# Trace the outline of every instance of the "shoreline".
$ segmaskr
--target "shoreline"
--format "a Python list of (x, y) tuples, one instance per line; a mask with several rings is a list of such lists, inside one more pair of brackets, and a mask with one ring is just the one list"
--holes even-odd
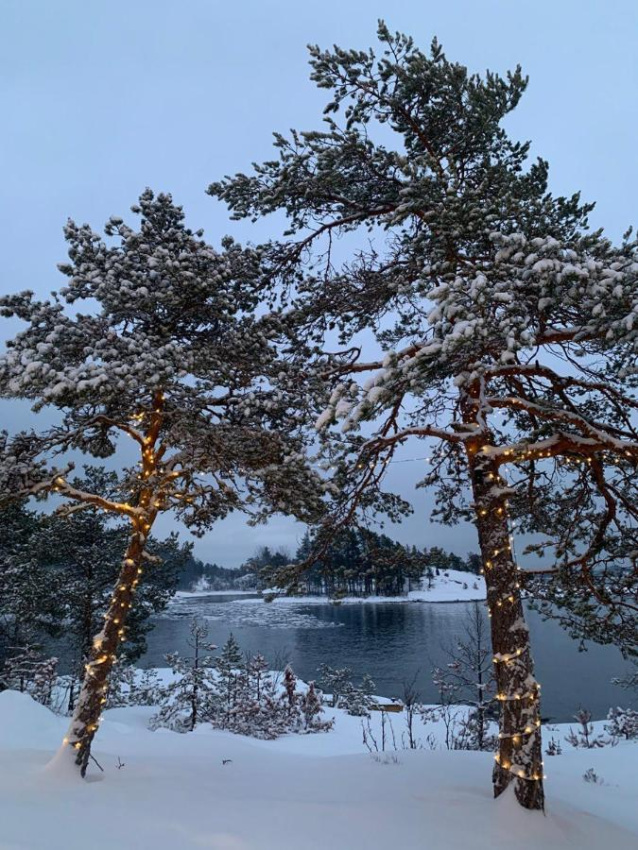
[(418, 595), (414, 597), (410, 594), (423, 594), (419, 591), (412, 592), (405, 596), (380, 596), (335, 598), (326, 596), (297, 596), (275, 595), (273, 599), (268, 599), (269, 594), (259, 591), (214, 591), (178, 591), (172, 598), (171, 603), (176, 600), (235, 595), (250, 596), (259, 598), (241, 599), (235, 600), (244, 604), (258, 603), (273, 604), (277, 602), (282, 602), (292, 604), (315, 605), (328, 604), (334, 605), (351, 604), (382, 604), (386, 603), (399, 604), (456, 604), (465, 602), (486, 601), (486, 596), (478, 594), (476, 596), (457, 598), (422, 598)]
[(399, 603), (452, 603), (485, 601), (487, 595), (484, 577), (455, 570), (447, 570), (435, 578), (431, 588), (410, 591), (401, 596), (381, 596), (377, 595), (333, 597), (318, 595), (288, 596), (273, 589), (266, 589), (262, 591), (233, 590), (217, 591), (212, 590), (184, 591), (177, 591), (170, 604), (177, 599), (185, 599), (212, 596), (245, 596), (250, 598), (233, 600), (245, 604), (255, 604), (261, 602), (272, 604), (324, 605), (328, 604), (337, 605)]

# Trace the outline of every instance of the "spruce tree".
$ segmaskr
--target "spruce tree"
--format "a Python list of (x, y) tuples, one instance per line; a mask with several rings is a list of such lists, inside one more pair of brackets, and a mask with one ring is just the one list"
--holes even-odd
[[(298, 373), (290, 369), (271, 340), (276, 331), (273, 317), (256, 318), (257, 294), (251, 283), (261, 262), (257, 251), (243, 250), (227, 239), (218, 252), (184, 224), (184, 213), (168, 195), (146, 191), (132, 211), (141, 220), (137, 231), (115, 216), (105, 226), (106, 240), (87, 226), (69, 222), (65, 229), (70, 261), (59, 268), (69, 281), (48, 301), (36, 301), (30, 292), (0, 298), (0, 314), (23, 320), (27, 326), (8, 342), (6, 354), (0, 359), (0, 397), (31, 399), (34, 411), (50, 408), (59, 416), (54, 427), (0, 439), (0, 498), (50, 493), (62, 500), (61, 516), (91, 506), (128, 522), (129, 538), (102, 629), (95, 635), (83, 685), (64, 746), (75, 750), (74, 759), (84, 775), (107, 692), (109, 677), (148, 557), (147, 542), (157, 516), (169, 510), (197, 535), (234, 510), (244, 510), (255, 523), (274, 510), (291, 512), (307, 522), (321, 509), (322, 483), (304, 460), (297, 411), (303, 407), (296, 396), (303, 391)], [(73, 453), (79, 450), (95, 458), (115, 457), (120, 495), (110, 498), (74, 487), (69, 478)], [(137, 453), (138, 466), (129, 466), (131, 448)]]
[[(529, 531), (540, 528), (535, 493), (550, 511), (552, 494), (570, 490), (574, 479), (554, 476), (559, 463), (568, 458), (580, 466), (577, 493), (599, 493), (588, 501), (580, 551), (566, 561), (566, 569), (592, 591), (590, 556), (598, 557), (606, 530), (622, 512), (632, 526), (638, 440), (629, 412), (635, 410), (636, 303), (636, 245), (630, 240), (615, 248), (598, 233), (587, 234), (588, 206), (578, 196), (556, 197), (549, 192), (547, 162), (529, 162), (529, 145), (510, 140), (501, 122), (519, 103), (527, 82), (519, 68), (506, 76), (470, 74), (464, 66), (449, 61), (436, 40), (428, 53), (379, 24), (380, 52), (310, 47), (312, 79), (330, 94), (322, 129), (274, 136), (278, 156), (244, 174), (212, 184), (208, 191), (228, 203), (236, 219), (284, 211), (290, 224), (283, 238), (266, 246), (271, 268), (262, 282), (272, 302), (289, 313), (291, 338), (307, 342), (303, 357), (314, 362), (318, 432), (326, 435), (326, 452), (339, 502), (325, 540), (363, 508), (382, 506), (395, 517), (403, 507), (383, 492), (384, 473), (397, 447), (412, 439), (435, 442), (431, 469), (421, 483), (437, 490), (436, 517), (447, 523), (470, 518), (476, 525), (487, 584), (497, 696), (501, 706), (499, 750), (492, 778), (496, 797), (513, 781), (518, 801), (527, 808), (543, 809), (539, 695), (521, 595), (522, 577), (512, 553), (510, 516), (518, 516)], [(333, 239), (360, 231), (368, 242), (340, 265)], [(372, 438), (360, 433), (363, 422), (374, 422)], [(360, 331), (373, 330), (376, 345), (371, 347)], [(551, 536), (559, 559), (564, 536)]]

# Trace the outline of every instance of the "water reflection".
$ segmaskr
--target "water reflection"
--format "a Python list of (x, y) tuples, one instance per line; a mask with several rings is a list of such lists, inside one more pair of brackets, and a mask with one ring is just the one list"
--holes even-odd
[[(402, 696), (403, 684), (417, 673), (417, 684), (424, 702), (435, 702), (438, 697), (430, 676), (433, 665), (447, 663), (443, 647), (452, 645), (461, 637), (471, 603), (457, 604), (374, 603), (347, 605), (312, 605), (286, 602), (269, 605), (249, 598), (211, 595), (177, 602), (166, 616), (157, 619), (154, 630), (149, 636), (149, 651), (140, 664), (146, 666), (163, 664), (163, 654), (174, 650), (186, 652), (190, 619), (195, 616), (207, 618), (212, 643), (223, 644), (231, 630), (244, 649), (252, 652), (261, 651), (270, 661), (291, 662), (298, 675), (307, 680), (316, 677), (320, 663), (350, 667), (357, 677), (369, 672), (375, 681), (378, 693), (387, 696)], [(543, 715), (558, 721), (570, 720), (580, 706), (590, 708), (595, 718), (604, 717), (610, 705), (629, 703), (628, 695), (610, 682), (612, 677), (622, 675), (628, 666), (614, 647), (591, 646), (587, 653), (579, 653), (577, 644), (555, 622), (544, 623), (534, 612), (529, 612), (529, 622), (534, 648), (538, 677), (543, 687)]]

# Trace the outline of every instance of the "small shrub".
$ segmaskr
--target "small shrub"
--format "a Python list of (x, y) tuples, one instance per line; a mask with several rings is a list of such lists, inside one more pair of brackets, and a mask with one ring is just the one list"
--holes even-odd
[(559, 742), (555, 740), (553, 735), (549, 742), (545, 751), (548, 756), (557, 756), (562, 754), (562, 748)]
[(609, 722), (605, 725), (605, 729), (609, 734), (615, 738), (623, 738), (627, 740), (638, 738), (638, 711), (617, 707), (610, 709), (607, 718)]
[(590, 769), (586, 770), (582, 777), (585, 782), (592, 784), (604, 784), (602, 777), (598, 776), (593, 768), (588, 768)]

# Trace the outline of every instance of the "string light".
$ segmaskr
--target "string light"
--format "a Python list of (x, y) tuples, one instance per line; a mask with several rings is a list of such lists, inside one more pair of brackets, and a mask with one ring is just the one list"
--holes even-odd
[[(497, 753), (494, 758), (500, 768), (511, 773), (520, 779), (537, 782), (547, 778), (545, 774), (533, 773), (532, 775), (528, 775), (523, 767), (518, 765), (514, 765), (510, 762), (501, 761)], [(541, 760), (540, 765), (544, 764)]]
[[(518, 693), (512, 695), (508, 695), (504, 693), (499, 693), (495, 695), (495, 699), (500, 702), (520, 701), (523, 700), (528, 699), (536, 701), (537, 697), (537, 691), (531, 691), (522, 694)], [(541, 689), (537, 686), (538, 690)]]
[(512, 653), (508, 655), (499, 654), (495, 655), (492, 659), (494, 663), (501, 663), (506, 664), (510, 663), (520, 657), (522, 654), (528, 650), (528, 646), (523, 648), (518, 648)]

